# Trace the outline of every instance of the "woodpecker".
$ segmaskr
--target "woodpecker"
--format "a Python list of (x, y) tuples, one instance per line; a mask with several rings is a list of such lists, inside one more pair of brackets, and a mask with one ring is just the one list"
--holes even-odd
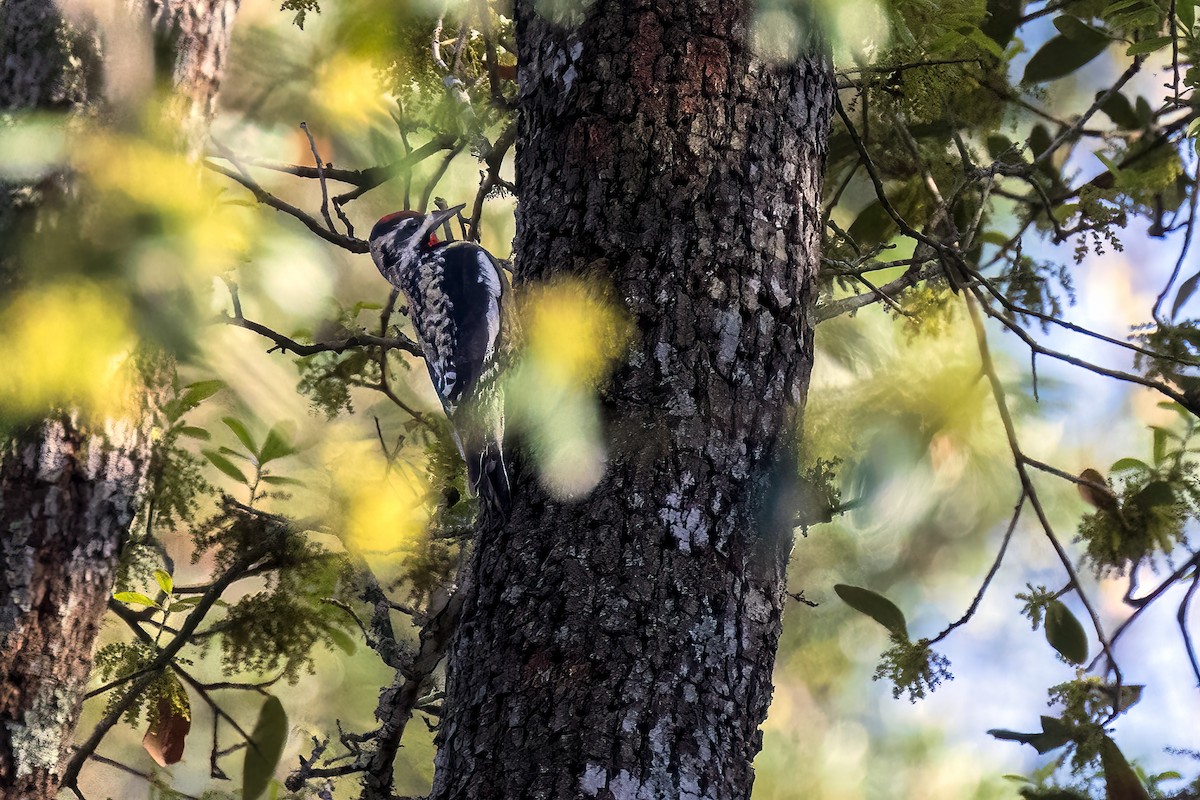
[(422, 348), (430, 377), (452, 426), (457, 447), (467, 466), (469, 488), (481, 500), (481, 511), (491, 520), (505, 521), (510, 507), (510, 487), (502, 450), (504, 430), (503, 400), (498, 379), (503, 339), (502, 314), (506, 281), (495, 258), (479, 245), (468, 241), (440, 242), (434, 232), (465, 207), (460, 206), (427, 214), (404, 210), (380, 218), (369, 237), (371, 255), (382, 276), (405, 296), (417, 340)]

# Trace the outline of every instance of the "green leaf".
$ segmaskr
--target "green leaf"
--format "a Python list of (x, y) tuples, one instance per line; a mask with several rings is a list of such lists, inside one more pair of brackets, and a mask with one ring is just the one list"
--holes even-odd
[(171, 575), (165, 571), (160, 569), (153, 570), (153, 576), (156, 582), (165, 594), (171, 594), (173, 590), (173, 579)]
[(202, 453), (213, 465), (226, 475), (243, 484), (249, 485), (247, 479), (238, 467), (222, 455), (215, 451), (211, 450), (203, 450)]
[(335, 628), (329, 628), (326, 632), (331, 642), (348, 655), (354, 655), (356, 649), (356, 645), (353, 639), (347, 633)]
[(885, 242), (897, 232), (898, 228), (879, 200), (875, 200), (862, 211), (847, 230), (847, 234), (860, 245), (865, 242)]
[(1024, 0), (988, 0), (986, 8), (987, 12), (987, 18), (981, 26), (982, 33), (1002, 47), (1007, 46), (1014, 36), (1017, 27), (1024, 7)]
[(222, 417), (222, 421), (226, 424), (250, 453), (257, 455), (258, 448), (252, 436), (244, 424), (239, 420), (230, 416)]
[(177, 429), (180, 435), (204, 441), (211, 440), (211, 435), (206, 429), (193, 426), (183, 426)]
[(1021, 150), (1007, 137), (1001, 134), (991, 134), (986, 139), (986, 145), (989, 157), (1007, 164), (1015, 164), (1022, 163), (1023, 159)]
[(1108, 170), (1114, 176), (1114, 182), (1120, 183), (1122, 171), (1120, 165), (1114, 160), (1101, 153), (1093, 153), (1097, 159), (1101, 161)]
[(273, 460), (291, 455), (299, 451), (291, 442), (289, 431), (290, 425), (281, 423), (272, 427), (268, 433), (261, 449), (258, 453), (259, 463), (265, 464)]
[[(1073, 38), (1063, 35), (1053, 37), (1036, 52), (1027, 64), (1022, 80), (1025, 83), (1036, 83), (1056, 80), (1072, 73), (1097, 57), (1106, 49), (1111, 40), (1107, 36), (1079, 21), (1082, 26), (1092, 33), (1086, 38)], [(1073, 36), (1083, 37), (1081, 29), (1072, 28)]]
[(1135, 103), (1135, 111), (1144, 126), (1153, 121), (1154, 111), (1149, 102), (1144, 96), (1139, 95)]
[[(1142, 123), (1128, 99), (1120, 92), (1115, 92), (1104, 101), (1100, 108), (1112, 121), (1120, 127), (1127, 130), (1134, 130), (1140, 128)], [(1098, 100), (1106, 94), (1102, 91), (1096, 93), (1095, 99)]]
[(184, 393), (174, 400), (164, 405), (163, 412), (172, 423), (226, 386), (225, 382), (218, 380), (210, 380), (193, 383), (184, 387)]
[[(1113, 703), (1114, 710), (1118, 712), (1124, 712), (1139, 702), (1144, 692), (1145, 685), (1136, 685), (1122, 685), (1120, 689), (1119, 697), (1116, 697)], [(1106, 690), (1110, 697), (1114, 697), (1116, 694), (1113, 690), (1115, 686), (1107, 686)]]
[(903, 613), (897, 606), (884, 596), (868, 589), (844, 584), (834, 585), (834, 590), (841, 599), (854, 609), (874, 619), (895, 635), (908, 639), (906, 620)]
[(306, 485), (303, 481), (296, 479), (282, 476), (264, 475), (260, 480), (265, 483), (276, 485), (284, 485), (302, 487)]
[(1195, 24), (1195, 4), (1194, 0), (1177, 0), (1176, 5), (1176, 11), (1179, 18), (1185, 28), (1189, 30), (1193, 28)]
[(1105, 36), (1077, 16), (1065, 14), (1057, 17), (1053, 20), (1054, 27), (1065, 37), (1076, 42), (1085, 42), (1094, 40), (1096, 36)]
[(1044, 629), (1047, 640), (1056, 651), (1069, 662), (1080, 665), (1088, 659), (1088, 643), (1086, 633), (1078, 620), (1061, 601), (1055, 600), (1047, 604)]
[(1143, 7), (1146, 0), (1120, 0), (1110, 4), (1104, 8), (1103, 13), (1104, 17), (1110, 17), (1130, 9)]
[(1061, 720), (1052, 717), (1041, 716), (1043, 731), (1035, 733), (1025, 733), (1002, 729), (993, 729), (986, 732), (997, 739), (1019, 742), (1033, 746), (1039, 754), (1044, 754), (1065, 745), (1071, 741), (1071, 731)]
[(1168, 433), (1164, 428), (1155, 426), (1153, 429), (1153, 458), (1156, 465), (1161, 465), (1165, 459)]
[(193, 596), (173, 601), (170, 607), (170, 611), (173, 612), (188, 610), (197, 605), (203, 598), (200, 596)]
[(286, 743), (288, 728), (287, 716), (278, 698), (270, 695), (263, 705), (247, 746), (244, 762), (242, 796), (245, 800), (256, 800), (264, 794), (270, 784)]
[(157, 608), (157, 604), (149, 597), (139, 592), (131, 591), (114, 593), (113, 598), (119, 602), (127, 604), (134, 603)]
[(1138, 778), (1132, 767), (1111, 738), (1104, 736), (1100, 749), (1101, 761), (1106, 783), (1106, 800), (1149, 800), (1148, 791)]
[(1155, 507), (1167, 507), (1174, 506), (1177, 502), (1174, 490), (1168, 482), (1162, 481), (1152, 481), (1134, 495), (1131, 501), (1145, 512)]
[(226, 386), (223, 380), (213, 380), (201, 381), (188, 384), (185, 388), (185, 396), (192, 402), (198, 404), (211, 397)]
[(1132, 470), (1147, 472), (1152, 472), (1152, 468), (1143, 461), (1135, 458), (1127, 457), (1114, 462), (1109, 471), (1114, 472)]
[[(1185, 280), (1180, 286), (1172, 307), (1172, 319), (1176, 316), (1181, 307), (1191, 298), (1200, 282), (1200, 272), (1197, 272)], [(1200, 139), (1197, 139), (1197, 146), (1198, 152), (1200, 152)]]
[(1173, 41), (1173, 37), (1169, 36), (1162, 36), (1140, 41), (1129, 46), (1126, 51), (1126, 56), (1133, 56), (1151, 53), (1156, 51), (1164, 47)]
[(1038, 123), (1032, 128), (1029, 139), (1029, 145), (1033, 158), (1038, 158), (1049, 149), (1053, 141), (1048, 129), (1045, 125)]

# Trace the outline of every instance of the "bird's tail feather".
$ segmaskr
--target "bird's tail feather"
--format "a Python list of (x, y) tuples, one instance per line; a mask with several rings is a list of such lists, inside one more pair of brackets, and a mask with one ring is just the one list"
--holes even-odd
[(480, 498), (481, 513), (494, 524), (501, 524), (507, 520), (511, 509), (511, 493), (509, 479), (502, 451), (498, 441), (479, 442), (479, 446), (467, 453), (468, 481), (473, 494)]

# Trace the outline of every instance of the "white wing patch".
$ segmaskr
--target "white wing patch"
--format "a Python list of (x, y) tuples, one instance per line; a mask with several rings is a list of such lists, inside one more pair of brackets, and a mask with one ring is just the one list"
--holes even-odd
[(485, 251), (480, 250), (477, 255), (479, 266), (478, 282), (485, 284), (489, 297), (489, 301), (486, 316), (488, 335), (488, 345), (484, 358), (490, 360), (494, 353), (499, 334), (500, 322), (500, 312), (499, 303), (502, 291), (498, 268)]

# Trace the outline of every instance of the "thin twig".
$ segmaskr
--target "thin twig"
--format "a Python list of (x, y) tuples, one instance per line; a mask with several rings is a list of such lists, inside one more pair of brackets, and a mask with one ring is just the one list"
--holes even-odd
[(1011, 519), (1003, 537), (1001, 545), (991, 567), (968, 609), (961, 618), (947, 626), (940, 634), (930, 641), (930, 645), (940, 642), (956, 629), (967, 623), (976, 613), (991, 582), (999, 570), (1008, 546), (1015, 530), (1027, 497), (1023, 489), (1013, 512)]
[[(203, 164), (206, 168), (230, 178), (250, 191), (258, 202), (294, 217), (301, 222), (314, 233), (329, 242), (354, 253), (369, 253), (369, 246), (367, 242), (353, 237), (345, 236), (327, 230), (315, 219), (300, 209), (266, 191), (235, 161), (238, 171), (232, 171), (210, 160), (204, 160)], [(232, 156), (227, 154), (226, 158), (232, 161)]]
[(329, 205), (329, 198), (324, 169), (314, 138), (306, 123), (302, 121), (299, 127), (304, 131), (309, 142), (311, 151), (315, 160), (322, 197), (321, 213), (330, 231), (337, 233), (328, 209)]
[[(114, 702), (86, 740), (79, 746), (65, 767), (61, 784), (66, 787), (74, 786), (84, 762), (97, 748), (104, 737), (160, 673), (171, 664), (177, 654), (191, 639), (192, 635), (225, 589), (239, 578), (241, 573), (265, 557), (283, 536), (287, 529), (276, 524), (266, 528), (260, 541), (236, 560), (224, 574), (216, 580), (200, 598), (180, 627), (179, 633), (163, 646), (149, 665), (146, 673), (134, 681), (120, 698)], [(264, 519), (273, 516), (259, 513), (259, 517)]]
[(391, 337), (378, 336), (365, 333), (357, 333), (345, 339), (307, 344), (300, 343), (257, 322), (243, 318), (222, 314), (216, 318), (216, 322), (243, 328), (252, 331), (272, 341), (274, 345), (268, 352), (278, 350), (285, 353), (289, 352), (302, 357), (325, 352), (341, 353), (347, 350), (360, 347), (378, 347), (384, 352), (390, 350), (398, 350), (423, 358), (423, 350), (412, 340), (401, 333)]
[(1090, 617), (1098, 640), (1107, 658), (1109, 666), (1116, 677), (1118, 692), (1122, 680), (1121, 672), (1097, 611), (1085, 591), (1069, 556), (1055, 534), (1033, 484), (1017, 437), (1015, 425), (1009, 410), (1004, 390), (990, 353), (984, 322), (980, 310), (982, 304), (970, 290), (963, 293), (975, 333), (983, 371), (989, 382), (997, 409), (1000, 416), (1023, 490), (1033, 508), (1045, 535), (1055, 551), (1069, 579), (1069, 586), (1073, 588)]

